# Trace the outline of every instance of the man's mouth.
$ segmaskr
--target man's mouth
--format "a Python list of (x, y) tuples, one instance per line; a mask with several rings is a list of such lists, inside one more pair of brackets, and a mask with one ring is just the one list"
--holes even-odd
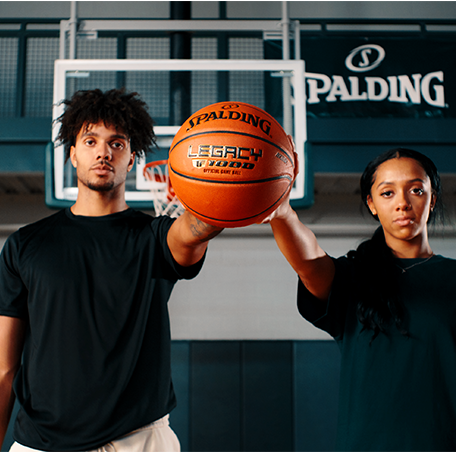
[(113, 172), (114, 169), (111, 165), (106, 162), (102, 161), (91, 167), (93, 168), (90, 168), (98, 173), (96, 174), (109, 174), (109, 173)]

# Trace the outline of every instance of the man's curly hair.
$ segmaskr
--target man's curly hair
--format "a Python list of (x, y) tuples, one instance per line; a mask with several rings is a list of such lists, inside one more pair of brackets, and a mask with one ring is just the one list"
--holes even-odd
[(66, 161), (70, 156), (70, 147), (75, 145), (76, 138), (82, 128), (86, 129), (91, 125), (102, 122), (108, 127), (113, 127), (129, 137), (131, 150), (135, 152), (137, 156), (142, 157), (149, 153), (156, 144), (156, 136), (153, 129), (154, 122), (148, 113), (146, 103), (139, 98), (139, 94), (135, 92), (128, 93), (123, 89), (114, 89), (104, 92), (99, 89), (76, 91), (70, 99), (63, 100), (59, 104), (66, 105), (64, 113), (54, 121), (61, 123), (60, 130), (56, 140), (59, 144), (64, 144), (66, 152)]

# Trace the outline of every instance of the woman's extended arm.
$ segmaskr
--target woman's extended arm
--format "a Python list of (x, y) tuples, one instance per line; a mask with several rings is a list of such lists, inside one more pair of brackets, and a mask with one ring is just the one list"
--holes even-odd
[(334, 261), (325, 253), (319, 245), (313, 232), (300, 221), (297, 214), (290, 205), (289, 198), (268, 218), (263, 222), (269, 222), (272, 228), (274, 236), (279, 248), (287, 260), (299, 276), (301, 280), (306, 287), (313, 295), (319, 299), (324, 300), (328, 298), (333, 280), (335, 271)]

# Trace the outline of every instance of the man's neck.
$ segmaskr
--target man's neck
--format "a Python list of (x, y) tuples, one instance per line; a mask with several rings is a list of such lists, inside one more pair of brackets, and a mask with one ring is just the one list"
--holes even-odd
[(79, 192), (78, 197), (75, 203), (71, 208), (72, 214), (77, 215), (95, 217), (108, 215), (124, 211), (130, 207), (126, 204), (124, 193), (115, 195), (109, 192), (108, 193), (92, 191), (93, 192), (86, 192)]

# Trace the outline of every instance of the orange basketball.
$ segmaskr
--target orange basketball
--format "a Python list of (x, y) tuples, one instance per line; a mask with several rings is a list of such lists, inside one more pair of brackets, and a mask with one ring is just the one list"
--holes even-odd
[(202, 220), (212, 225), (223, 227), (242, 227), (261, 221), (278, 207), (291, 189), (293, 181), (294, 159), (292, 143), (279, 123), (262, 109), (246, 103), (238, 102), (220, 102), (208, 106), (198, 111), (188, 118), (174, 137), (170, 150), (168, 163), (170, 180), (176, 194), (184, 207)]

